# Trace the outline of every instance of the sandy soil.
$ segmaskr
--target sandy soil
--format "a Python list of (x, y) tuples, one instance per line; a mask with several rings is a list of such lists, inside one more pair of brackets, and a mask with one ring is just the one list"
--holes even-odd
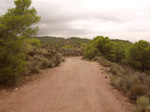
[(52, 69), (48, 69), (43, 71), (40, 78), (24, 85), (11, 91), (3, 90), (0, 91), (0, 112), (133, 112), (133, 105), (129, 103), (127, 99), (123, 97), (120, 93), (111, 86), (109, 79), (105, 79), (104, 71), (101, 70), (102, 66), (94, 62), (90, 62), (82, 60), (78, 57), (74, 57), (72, 58), (67, 58), (65, 62), (58, 67)]

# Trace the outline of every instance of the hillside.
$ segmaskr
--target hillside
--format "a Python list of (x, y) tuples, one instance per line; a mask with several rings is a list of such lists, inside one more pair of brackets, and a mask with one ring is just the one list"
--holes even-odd
[(66, 39), (62, 37), (54, 37), (46, 36), (42, 36), (40, 37), (36, 37), (34, 38), (39, 39), (43, 47), (45, 45), (50, 45), (62, 47), (66, 45), (71, 45), (72, 47), (79, 48), (82, 43), (86, 43), (86, 44), (91, 40), (88, 39), (76, 37), (71, 37)]

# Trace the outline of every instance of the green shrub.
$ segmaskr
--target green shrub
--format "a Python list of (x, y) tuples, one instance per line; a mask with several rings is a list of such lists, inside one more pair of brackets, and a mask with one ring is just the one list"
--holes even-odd
[(48, 55), (48, 51), (45, 49), (40, 49), (36, 52), (39, 54), (45, 57)]
[(143, 84), (137, 83), (138, 84), (133, 84), (130, 90), (131, 93), (130, 98), (132, 100), (136, 100), (137, 98), (138, 97), (144, 95), (148, 92), (148, 87), (147, 86)]
[(31, 56), (33, 56), (37, 54), (38, 48), (34, 47), (30, 45), (28, 46), (27, 47), (27, 54)]
[(41, 44), (39, 39), (31, 38), (32, 39), (27, 39), (26, 41), (27, 43), (32, 45), (33, 46), (37, 47), (41, 47)]
[(29, 62), (28, 63), (29, 68), (31, 72), (32, 73), (39, 73), (41, 67), (41, 63), (37, 60), (33, 60)]
[(150, 62), (150, 55), (149, 57), (150, 53), (150, 43), (148, 41), (140, 40), (138, 42), (134, 42), (136, 43), (132, 45), (128, 51), (126, 55), (127, 55), (127, 58), (128, 62), (132, 65), (131, 66), (140, 70), (140, 68), (143, 73), (145, 70), (150, 68), (149, 64)]
[(55, 58), (54, 60), (53, 58), (49, 60), (49, 67), (51, 68), (55, 67)]
[(99, 52), (97, 48), (93, 47), (89, 48), (90, 49), (86, 48), (85, 53), (85, 58), (91, 59), (95, 57), (98, 52)]
[[(137, 104), (136, 108), (136, 112), (144, 112), (149, 109), (150, 105), (150, 101), (149, 97), (143, 96), (142, 96), (138, 98), (136, 102)], [(149, 112), (149, 111), (148, 110), (148, 112)]]
[(31, 73), (38, 73), (42, 67), (42, 60), (41, 62), (42, 59), (43, 58), (38, 55), (33, 56), (32, 59), (29, 55), (28, 58), (27, 64), (23, 73), (25, 75), (27, 75)]
[(64, 62), (64, 58), (62, 58), (62, 54), (61, 53), (56, 53), (50, 60), (49, 59), (50, 63), (49, 67), (53, 67), (58, 66), (63, 60)]
[(29, 75), (31, 72), (30, 66), (32, 65), (30, 65), (31, 61), (28, 61), (23, 72), (21, 73), (24, 75)]
[(144, 78), (144, 83), (149, 86), (150, 86), (150, 75), (149, 75), (145, 77)]
[(123, 91), (127, 92), (128, 91), (129, 91), (132, 85), (132, 83), (130, 79), (130, 76), (125, 76), (121, 78), (120, 85)]
[(4, 80), (3, 82), (4, 82), (10, 85), (16, 85), (18, 80), (21, 75), (21, 74), (24, 69), (25, 63), (26, 65), (25, 58), (26, 54), (25, 53), (24, 46), (21, 45), (23, 44), (22, 40), (18, 40), (14, 41), (10, 39), (10, 40), (7, 41), (9, 42), (4, 42), (4, 40), (1, 44), (0, 42), (0, 76), (2, 76)]
[(80, 49), (82, 52), (83, 54), (85, 50), (85, 49), (87, 46), (87, 44), (86, 43), (82, 43), (80, 47)]
[(72, 49), (74, 47), (70, 45), (66, 45), (61, 48), (66, 49)]
[(121, 89), (121, 77), (115, 76), (114, 75), (111, 79), (111, 84), (115, 86), (115, 87), (119, 89), (120, 87)]
[(55, 62), (55, 66), (57, 66), (61, 63), (62, 59), (61, 61), (62, 57), (62, 54), (60, 53), (56, 53), (53, 58), (54, 58)]
[(105, 58), (101, 56), (96, 56), (93, 60), (98, 62), (99, 63), (103, 66), (106, 67), (110, 67), (111, 66), (111, 62), (109, 61)]
[(31, 60), (28, 60), (26, 68), (24, 72), (25, 76), (26, 75), (30, 73), (37, 73), (41, 70), (40, 69), (48, 68), (50, 65), (50, 61), (46, 58), (44, 56), (36, 55), (32, 58), (29, 59)]
[(109, 73), (110, 72), (114, 75), (123, 76), (125, 73), (124, 69), (118, 64), (114, 63), (112, 63), (110, 67)]
[(50, 67), (49, 66), (49, 60), (46, 58), (42, 58), (41, 63), (41, 67), (42, 69)]

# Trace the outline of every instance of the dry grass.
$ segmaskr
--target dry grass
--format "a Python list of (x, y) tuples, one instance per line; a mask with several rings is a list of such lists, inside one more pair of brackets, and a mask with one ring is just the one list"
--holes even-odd
[(96, 61), (102, 65), (106, 67), (109, 67), (109, 74), (111, 74), (111, 84), (117, 88), (118, 89), (123, 91), (129, 99), (137, 102), (136, 112), (150, 112), (147, 108), (150, 107), (150, 101), (149, 97), (144, 96), (146, 95), (150, 96), (150, 74), (149, 76), (148, 72), (143, 73), (136, 71), (129, 67), (125, 65), (121, 65), (116, 63), (113, 63), (109, 61), (103, 57), (96, 57), (92, 60)]
[(137, 104), (136, 108), (136, 112), (149, 112), (150, 110), (150, 98), (146, 96), (142, 96), (138, 98), (136, 102)]
[(36, 73), (40, 72), (40, 69), (51, 68), (57, 66), (62, 62), (64, 61), (64, 60), (63, 56), (59, 53), (57, 53), (56, 49), (46, 49), (38, 48), (31, 46), (29, 47), (27, 48), (29, 48), (26, 59), (27, 62), (26, 67), (23, 73), (25, 75), (27, 75), (31, 73)]
[(99, 63), (103, 66), (106, 67), (110, 67), (112, 63), (103, 57), (98, 56), (93, 59), (93, 60)]

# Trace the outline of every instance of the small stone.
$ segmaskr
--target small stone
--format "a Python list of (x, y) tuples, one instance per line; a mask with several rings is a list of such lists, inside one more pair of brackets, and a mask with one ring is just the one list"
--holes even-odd
[(113, 91), (117, 92), (117, 90), (115, 90)]

